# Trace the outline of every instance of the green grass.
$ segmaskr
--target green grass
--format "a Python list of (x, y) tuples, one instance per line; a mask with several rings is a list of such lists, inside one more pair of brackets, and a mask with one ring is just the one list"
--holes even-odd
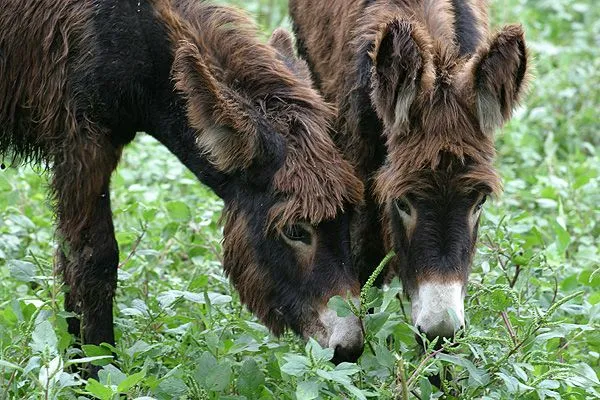
[[(364, 296), (376, 312), (365, 317), (368, 347), (358, 364), (331, 365), (331, 352), (310, 341), (307, 345), (289, 334), (277, 340), (245, 310), (219, 267), (221, 231), (218, 222), (222, 203), (152, 139), (142, 134), (128, 147), (113, 179), (112, 198), (122, 262), (115, 308), (118, 360), (101, 370), (99, 381), (84, 381), (68, 367), (86, 357), (97, 357), (95, 362), (106, 363), (107, 348), (88, 346), (82, 352), (71, 348), (62, 305), (61, 284), (51, 275), (55, 242), (44, 173), (28, 167), (0, 171), (0, 399), (76, 398), (233, 399), (396, 398), (445, 399), (573, 399), (600, 398), (600, 210), (600, 57), (600, 10), (594, 0), (496, 0), (493, 5), (494, 22), (523, 22), (535, 61), (536, 76), (524, 105), (498, 137), (498, 166), (504, 179), (505, 193), (486, 208), (467, 299), (468, 328), (459, 344), (441, 353), (429, 349), (424, 355), (415, 343), (413, 330), (395, 295), (402, 290), (396, 280), (384, 291), (372, 289)], [(282, 22), (285, 9), (283, 1), (261, 1), (260, 19), (265, 31)], [(430, 385), (427, 376), (441, 374), (442, 391)], [(259, 1), (245, 2), (252, 12), (258, 12)]]

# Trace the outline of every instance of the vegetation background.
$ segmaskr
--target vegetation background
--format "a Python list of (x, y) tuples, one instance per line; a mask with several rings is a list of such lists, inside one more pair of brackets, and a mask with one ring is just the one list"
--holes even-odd
[[(467, 297), (468, 327), (458, 345), (447, 349), (445, 353), (418, 350), (408, 318), (395, 295), (402, 292), (397, 280), (385, 291), (370, 290), (375, 312), (365, 318), (368, 348), (357, 364), (333, 365), (327, 361), (333, 355), (313, 342), (306, 344), (289, 334), (276, 340), (242, 306), (220, 268), (220, 201), (156, 142), (142, 133), (128, 149), (113, 179), (113, 204), (121, 256), (116, 307), (117, 361), (108, 365), (106, 347), (85, 346), (82, 352), (69, 348), (72, 340), (66, 331), (60, 283), (52, 277), (53, 229), (43, 170), (27, 167), (0, 171), (0, 399), (120, 399), (341, 399), (345, 398), (492, 399), (577, 399), (600, 398), (600, 208), (600, 7), (596, 0), (492, 0), (493, 24), (520, 22), (526, 26), (527, 38), (537, 69), (528, 98), (509, 125), (497, 136), (498, 165), (505, 183), (503, 196), (485, 208), (478, 249)], [(247, 8), (258, 20), (266, 36), (276, 25), (288, 26), (285, 0), (231, 0), (233, 4)], [(98, 380), (83, 380), (68, 367), (90, 357), (105, 365)], [(442, 389), (432, 387), (427, 377), (439, 374)], [(343, 312), (343, 302), (335, 306)]]

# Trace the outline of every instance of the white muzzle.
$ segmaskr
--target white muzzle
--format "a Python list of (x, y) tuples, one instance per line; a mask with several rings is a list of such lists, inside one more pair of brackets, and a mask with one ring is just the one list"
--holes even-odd
[(455, 332), (464, 326), (464, 301), (465, 293), (463, 283), (457, 281), (448, 283), (428, 282), (420, 284), (418, 288), (411, 297), (413, 325), (426, 334), (428, 338), (432, 339), (438, 336), (443, 337), (450, 338), (454, 336)]

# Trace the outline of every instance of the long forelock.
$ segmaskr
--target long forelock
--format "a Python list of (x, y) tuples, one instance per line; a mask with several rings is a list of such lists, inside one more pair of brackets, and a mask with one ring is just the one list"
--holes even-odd
[[(452, 86), (445, 85), (434, 88), (434, 92), (422, 95), (416, 105), (410, 126), (399, 132), (386, 132), (387, 138), (388, 158), (386, 163), (377, 174), (375, 188), (377, 197), (381, 204), (409, 193), (423, 192), (429, 189), (428, 177), (441, 171), (449, 165), (463, 171), (456, 179), (465, 189), (484, 186), (489, 193), (498, 194), (501, 190), (501, 181), (493, 165), (495, 154), (493, 138), (481, 131), (472, 112)], [(450, 164), (441, 162), (445, 159), (452, 159)]]
[(296, 134), (287, 138), (294, 144), (289, 147), (284, 164), (274, 176), (274, 188), (284, 199), (273, 207), (269, 215), (269, 227), (279, 229), (288, 224), (302, 221), (314, 224), (333, 219), (348, 206), (353, 206), (361, 203), (363, 195), (363, 184), (355, 175), (353, 170), (349, 163), (343, 159), (327, 133), (328, 128), (325, 120), (307, 120), (297, 121)]

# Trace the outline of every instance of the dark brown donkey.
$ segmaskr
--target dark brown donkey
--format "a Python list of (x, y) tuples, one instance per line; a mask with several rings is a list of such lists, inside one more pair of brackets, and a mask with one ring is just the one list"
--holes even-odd
[(118, 250), (111, 216), (109, 182), (124, 147), (140, 131), (145, 131), (159, 140), (224, 201), (224, 267), (245, 304), (277, 335), (288, 327), (304, 337), (314, 336), (323, 346), (334, 347), (336, 361), (355, 360), (362, 351), (363, 340), (360, 322), (356, 317), (340, 318), (325, 306), (331, 295), (359, 294), (359, 279), (350, 259), (348, 212), (362, 200), (362, 184), (334, 146), (327, 129), (333, 112), (311, 87), (310, 82), (298, 76), (277, 58), (275, 49), (258, 41), (256, 30), (245, 17), (231, 9), (196, 1), (138, 0), (75, 1), (57, 0), (0, 0), (0, 157), (6, 161), (43, 162), (49, 167), (58, 226), (59, 249), (56, 262), (67, 286), (65, 308), (82, 316), (82, 324), (71, 318), (68, 329), (88, 343), (114, 343), (112, 303), (117, 279)]
[(301, 55), (306, 58), (319, 88), (339, 109), (336, 141), (356, 167), (366, 186), (366, 203), (352, 224), (353, 258), (364, 280), (389, 249), (396, 250), (395, 267), (412, 302), (412, 318), (415, 326), (430, 337), (451, 337), (464, 322), (464, 296), (476, 240), (481, 209), (487, 197), (500, 191), (501, 182), (494, 168), (494, 131), (507, 121), (523, 92), (527, 76), (528, 58), (522, 27), (510, 24), (494, 34), (488, 33), (487, 10), (483, 0), (290, 0), (290, 6)]

